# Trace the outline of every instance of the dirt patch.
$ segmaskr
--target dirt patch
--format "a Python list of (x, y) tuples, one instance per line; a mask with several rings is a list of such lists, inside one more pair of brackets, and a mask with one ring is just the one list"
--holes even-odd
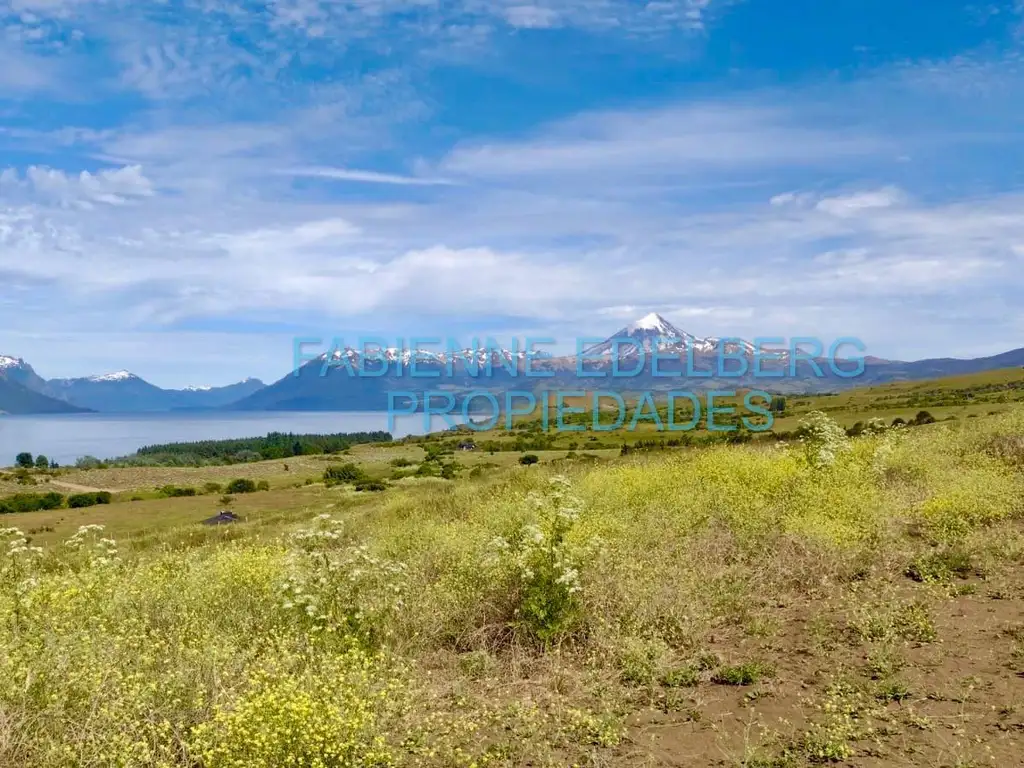
[[(839, 605), (823, 606), (812, 603), (777, 610), (781, 629), (770, 637), (717, 636), (714, 651), (722, 658), (763, 660), (774, 668), (774, 675), (752, 685), (724, 685), (703, 681), (691, 688), (657, 691), (654, 705), (629, 717), (627, 738), (614, 763), (635, 766), (755, 766), (773, 768), (822, 764), (871, 767), (917, 765), (958, 767), (1019, 765), (1024, 744), (1024, 574), (1018, 566), (994, 583), (984, 581), (962, 582), (951, 588), (897, 582), (872, 588), (880, 599), (859, 617), (867, 631), (854, 629), (857, 619)], [(898, 623), (899, 606), (919, 606), (907, 612), (914, 618), (904, 631)], [(873, 602), (860, 593), (849, 602)]]
[(112, 493), (119, 493), (124, 489), (108, 487), (98, 487), (76, 484), (62, 481), (50, 480), (49, 485), (58, 487), (78, 493), (99, 492), (106, 491)]

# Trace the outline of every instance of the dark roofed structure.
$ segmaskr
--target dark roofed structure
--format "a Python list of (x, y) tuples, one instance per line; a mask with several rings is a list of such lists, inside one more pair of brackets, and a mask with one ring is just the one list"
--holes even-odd
[(216, 525), (227, 524), (241, 521), (239, 517), (230, 511), (224, 510), (216, 515), (203, 521), (203, 524), (208, 525)]

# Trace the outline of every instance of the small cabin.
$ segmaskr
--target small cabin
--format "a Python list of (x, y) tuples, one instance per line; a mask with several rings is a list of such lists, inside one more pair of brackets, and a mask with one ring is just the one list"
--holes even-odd
[(216, 515), (203, 521), (203, 524), (208, 525), (220, 525), (234, 523), (240, 521), (240, 518), (232, 512), (227, 510), (224, 510)]

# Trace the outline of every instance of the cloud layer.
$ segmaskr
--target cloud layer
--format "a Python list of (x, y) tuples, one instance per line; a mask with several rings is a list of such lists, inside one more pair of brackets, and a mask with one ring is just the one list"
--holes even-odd
[[(535, 3), (418, 0), (177, 2), (164, 7), (111, 0), (8, 0), (0, 5), (0, 112), (0, 352), (25, 356), (47, 377), (127, 367), (164, 385), (282, 375), (291, 366), (291, 335), (554, 334), (572, 349), (574, 336), (606, 334), (633, 317), (655, 310), (698, 335), (856, 335), (881, 356), (978, 355), (1024, 345), (1020, 292), (1024, 287), (1024, 193), (1012, 169), (1024, 153), (1017, 130), (1024, 87), (1013, 42), (919, 60), (900, 54), (836, 78), (810, 66), (784, 86), (716, 60), (716, 37), (744, 35), (728, 25), (737, 3), (549, 0)], [(558, 45), (572, 46), (580, 71), (531, 68), (528, 62), (558, 55)], [(638, 64), (627, 83), (620, 59), (606, 60), (607, 51), (626, 51)]]

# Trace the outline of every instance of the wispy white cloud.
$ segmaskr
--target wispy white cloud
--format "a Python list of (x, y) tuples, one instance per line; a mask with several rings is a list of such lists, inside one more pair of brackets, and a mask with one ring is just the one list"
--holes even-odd
[[(165, 5), (124, 0), (8, 0), (8, 10), (0, 5), (0, 20), (9, 15), (7, 27), (23, 45), (64, 50), (84, 43), (99, 44), (112, 53), (110, 80), (156, 101), (178, 101), (196, 97), (217, 98), (259, 87), (265, 94), (273, 85), (283, 98), (308, 84), (291, 74), (309, 65), (345, 65), (353, 51), (424, 65), (460, 51), (462, 55), (488, 53), (500, 36), (511, 31), (563, 26), (601, 34), (648, 36), (698, 30), (711, 7), (710, 0), (660, 0), (640, 4), (631, 0), (535, 0), (462, 0), (440, 3), (429, 0), (362, 0), (342, 3), (331, 0), (269, 0), (250, 3), (231, 0), (188, 0), (174, 9), (175, 24), (169, 24)], [(26, 51), (0, 51), (0, 85), (37, 89), (49, 81), (44, 58), (26, 58)]]
[(878, 190), (867, 191), (841, 196), (823, 198), (816, 203), (816, 209), (837, 216), (850, 216), (866, 210), (892, 207), (901, 203), (906, 199), (903, 192), (897, 188), (889, 186)]
[(456, 183), (448, 178), (410, 176), (344, 168), (320, 167), (290, 169), (283, 172), (287, 175), (298, 177), (306, 177), (381, 184), (420, 186), (449, 185)]
[(73, 205), (89, 207), (96, 203), (112, 205), (122, 205), (135, 198), (151, 197), (154, 193), (152, 182), (144, 175), (139, 165), (101, 170), (95, 173), (83, 171), (76, 175), (70, 175), (58, 169), (30, 166), (22, 178), (15, 168), (9, 168), (0, 173), (0, 193), (3, 197), (16, 196), (25, 192), (47, 201), (62, 205)]
[(705, 103), (639, 113), (631, 111), (595, 113), (577, 116), (549, 128), (545, 133), (523, 141), (468, 144), (458, 148), (441, 164), (441, 172), (480, 177), (523, 177), (549, 174), (596, 175), (625, 172), (643, 175), (686, 172), (780, 166), (815, 167), (832, 160), (877, 154), (888, 147), (890, 139), (850, 130), (816, 128), (795, 122), (793, 112), (752, 104)]
[(526, 29), (537, 29), (550, 28), (558, 25), (559, 21), (558, 13), (551, 8), (532, 5), (516, 5), (505, 8), (504, 12), (505, 18), (511, 26)]
[(58, 69), (54, 62), (27, 51), (12, 47), (0, 38), (0, 95), (24, 95), (54, 89), (58, 83)]

